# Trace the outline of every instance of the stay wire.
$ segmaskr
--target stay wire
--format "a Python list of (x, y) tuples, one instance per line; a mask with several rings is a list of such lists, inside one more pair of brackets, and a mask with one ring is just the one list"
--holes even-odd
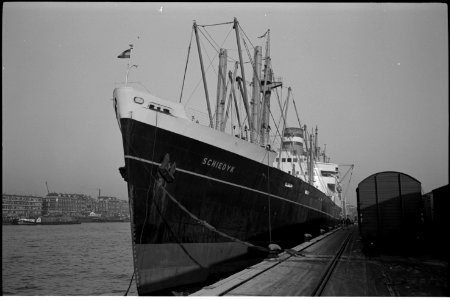
[[(213, 68), (213, 69), (217, 74), (217, 72), (212, 65), (213, 61), (212, 62), (207, 52), (206, 51), (204, 46), (201, 40), (200, 41), (200, 45), (205, 51), (208, 58), (210, 62), (210, 63), (207, 68), (205, 72), (206, 73), (212, 66)], [(184, 106), (186, 107), (189, 102), (192, 98), (192, 97), (200, 84), (202, 82), (202, 78), (200, 78), (196, 86), (189, 97)], [(218, 53), (217, 51), (216, 54), (213, 59), (214, 61)]]
[(248, 37), (245, 32), (240, 25), (241, 24), (238, 24), (241, 31), (250, 43), (251, 44), (253, 48), (255, 48), (251, 41)]
[(184, 88), (185, 81), (187, 70), (189, 59), (191, 47), (193, 35), (194, 29), (193, 27), (191, 33), (190, 42), (188, 48), (187, 58), (185, 68), (183, 79), (181, 91), (179, 103), (181, 103), (182, 99), (183, 92)]
[(218, 48), (221, 48), (214, 39), (209, 33), (206, 29), (206, 28), (201, 29), (204, 30), (208, 36), (212, 41)]
[(205, 27), (214, 26), (223, 25), (230, 24), (234, 24), (234, 22), (224, 22), (222, 23), (211, 24), (203, 25), (196, 25), (199, 27)]
[[(207, 72), (213, 64), (213, 62), (218, 54), (220, 53), (213, 47), (216, 51), (216, 55), (214, 57), (212, 61), (211, 60), (201, 40), (200, 41), (201, 45), (205, 52), (210, 62), (210, 63), (205, 72)], [(192, 92), (189, 97), (184, 106), (186, 107), (188, 103), (191, 99), (193, 95), (197, 89), (202, 80), (200, 78), (197, 84)], [(220, 47), (224, 46), (223, 45), (226, 41), (232, 30), (231, 28), (225, 38), (225, 39)], [(200, 29), (200, 31), (204, 37), (205, 36), (202, 32)], [(211, 45), (212, 46), (211, 42), (208, 39), (208, 41)], [(217, 73), (217, 72), (213, 66), (214, 71)]]
[(198, 31), (202, 34), (209, 43), (214, 50), (218, 53), (219, 53), (219, 51), (212, 43), (209, 39), (203, 32), (204, 31), (199, 29)]

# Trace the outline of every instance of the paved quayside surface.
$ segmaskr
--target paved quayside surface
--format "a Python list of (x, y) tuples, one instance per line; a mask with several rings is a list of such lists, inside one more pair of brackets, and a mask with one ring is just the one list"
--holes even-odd
[[(376, 256), (369, 256), (363, 253), (357, 225), (344, 229), (338, 229), (284, 252), (277, 258), (268, 259), (190, 295), (193, 296), (216, 296), (221, 295), (234, 296), (363, 296), (446, 296), (446, 290), (448, 265), (447, 261), (426, 257)], [(339, 250), (341, 255), (336, 257)]]

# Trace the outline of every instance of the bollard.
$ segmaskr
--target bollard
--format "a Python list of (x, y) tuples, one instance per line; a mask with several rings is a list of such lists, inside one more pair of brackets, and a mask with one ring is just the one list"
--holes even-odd
[(269, 244), (268, 249), (269, 247), (269, 253), (268, 258), (277, 258), (279, 253), (282, 251), (281, 247), (279, 245), (275, 244)]
[(304, 236), (305, 242), (309, 242), (312, 236), (311, 234), (307, 233), (305, 233)]

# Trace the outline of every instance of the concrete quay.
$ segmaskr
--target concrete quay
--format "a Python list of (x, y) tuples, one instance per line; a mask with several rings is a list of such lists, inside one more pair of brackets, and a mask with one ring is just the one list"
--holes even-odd
[[(397, 296), (405, 297), (414, 296), (426, 297), (431, 296), (449, 296), (448, 287), (448, 260), (427, 254), (405, 256), (368, 253), (362, 244), (357, 225), (353, 225), (347, 228), (339, 228), (318, 237), (281, 253), (277, 258), (270, 258), (200, 290), (189, 296), (311, 296), (315, 295), (326, 296), (374, 296), (378, 297)], [(330, 269), (332, 259), (336, 259), (333, 267)], [(341, 251), (340, 256), (336, 258), (337, 251)], [(320, 285), (320, 294), (316, 293)]]

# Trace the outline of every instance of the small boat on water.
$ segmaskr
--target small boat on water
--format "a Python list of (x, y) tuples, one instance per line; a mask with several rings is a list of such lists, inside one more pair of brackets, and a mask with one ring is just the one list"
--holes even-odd
[[(318, 130), (309, 130), (297, 117), (299, 125), (292, 127), (285, 126), (290, 101), (297, 108), (290, 95), (290, 87), (284, 105), (280, 105), (282, 125), (274, 123), (270, 102), (271, 96), (283, 84), (273, 76), (269, 47), (270, 30), (264, 34), (266, 50), (262, 60), (262, 46), (254, 47), (254, 57), (242, 59), (241, 42), (242, 30), (236, 18), (232, 22), (210, 25), (225, 25), (235, 30), (239, 57), (235, 63), (233, 72), (226, 73), (228, 60), (226, 48), (219, 50), (216, 112), (212, 116), (198, 33), (202, 27), (194, 22), (193, 31), (196, 37), (209, 119), (203, 124), (188, 114), (185, 106), (179, 103), (162, 99), (145, 90), (130, 86), (126, 80), (125, 85), (115, 88), (113, 94), (113, 106), (122, 136), (125, 166), (118, 169), (127, 183), (131, 215), (132, 245), (137, 288), (139, 295), (151, 295), (175, 290), (181, 286), (198, 283), (223, 273), (238, 271), (268, 256), (270, 244), (278, 244), (283, 250), (304, 242), (304, 233), (314, 234), (337, 225), (342, 217), (342, 191), (339, 164), (331, 162), (317, 142)], [(245, 61), (251, 61), (249, 69), (253, 79), (251, 83), (246, 81), (244, 66)], [(122, 53), (119, 58), (130, 58), (132, 47)], [(247, 86), (252, 89), (252, 99), (248, 99)], [(132, 66), (128, 63), (127, 75)], [(229, 126), (232, 119), (235, 125)]]
[(39, 224), (40, 222), (40, 217), (39, 219), (39, 223), (38, 223), (38, 219), (30, 218), (20, 218), (15, 222), (12, 224), (21, 225), (35, 225)]

